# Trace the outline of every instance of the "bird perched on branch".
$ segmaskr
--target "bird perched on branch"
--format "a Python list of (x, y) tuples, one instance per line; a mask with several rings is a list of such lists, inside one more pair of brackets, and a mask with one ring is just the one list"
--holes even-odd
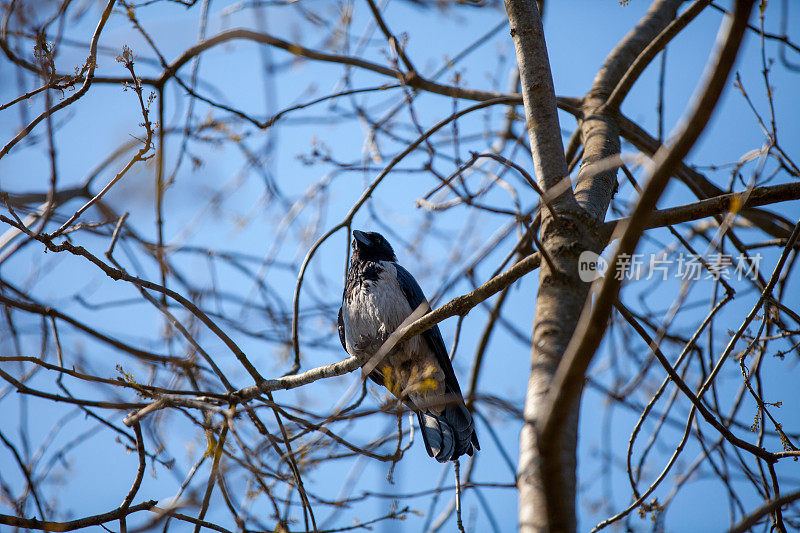
[(398, 264), (393, 249), (383, 236), (375, 232), (364, 232), (355, 230), (352, 245), (352, 255), (347, 275), (342, 304), (338, 317), (338, 330), (342, 345), (349, 354), (368, 360), (369, 378), (383, 386), (417, 414), (427, 453), (439, 461), (457, 460), (463, 454), (471, 455), (479, 446), (472, 417), (466, 407), (440, 332), (436, 325), (421, 334), (397, 345), (379, 360), (369, 361), (389, 337), (412, 313), (423, 305), (427, 308), (427, 301), (419, 285), (410, 273)]

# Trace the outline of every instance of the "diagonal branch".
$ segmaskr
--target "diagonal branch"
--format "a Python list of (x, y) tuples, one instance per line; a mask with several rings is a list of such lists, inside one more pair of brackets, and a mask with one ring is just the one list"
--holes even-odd
[[(741, 212), (749, 208), (800, 199), (800, 181), (791, 183), (753, 188), (752, 190), (736, 193), (724, 194), (693, 203), (675, 207), (652, 211), (644, 223), (643, 230), (684, 223), (730, 212)], [(630, 223), (630, 217), (605, 222), (600, 230), (602, 242), (609, 242), (613, 234)]]
[(617, 166), (597, 171), (592, 165), (620, 153), (619, 128), (613, 112), (605, 105), (608, 98), (638, 58), (645, 65), (650, 58), (642, 53), (656, 36), (673, 20), (682, 0), (657, 0), (636, 27), (630, 31), (610, 54), (595, 78), (591, 88), (583, 100), (582, 119), (579, 124), (581, 137), (584, 147), (584, 155), (574, 193), (579, 204), (590, 213), (595, 220), (602, 221), (617, 187)]
[[(649, 156), (656, 154), (662, 147), (661, 143), (653, 137), (637, 124), (622, 114), (618, 114), (617, 119), (622, 136), (636, 147), (640, 151)], [(723, 190), (713, 183), (705, 176), (681, 162), (675, 170), (675, 177), (685, 184), (698, 199), (704, 199), (724, 194)], [(744, 209), (742, 215), (754, 225), (776, 238), (787, 238), (792, 230), (794, 224), (778, 215), (755, 209)]]
[(774, 512), (784, 506), (800, 499), (800, 491), (796, 491), (765, 503), (760, 507), (743, 518), (742, 520), (729, 530), (729, 533), (745, 533), (753, 528), (759, 521), (763, 517)]
[(624, 99), (634, 84), (645, 69), (660, 51), (664, 49), (668, 43), (709, 5), (713, 0), (695, 0), (695, 2), (661, 31), (656, 38), (649, 42), (623, 75), (603, 106), (607, 109), (618, 109)]

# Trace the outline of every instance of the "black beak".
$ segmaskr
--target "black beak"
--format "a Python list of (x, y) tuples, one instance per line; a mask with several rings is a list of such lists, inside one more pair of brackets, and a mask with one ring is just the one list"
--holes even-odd
[(370, 242), (367, 236), (362, 232), (358, 230), (354, 230), (353, 233), (354, 239), (358, 242), (367, 246), (369, 246)]

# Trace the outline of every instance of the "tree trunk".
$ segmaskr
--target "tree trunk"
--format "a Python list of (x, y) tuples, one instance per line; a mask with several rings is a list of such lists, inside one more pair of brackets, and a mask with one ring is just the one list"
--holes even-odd
[[(557, 445), (549, 444), (549, 449), (559, 450), (544, 460), (539, 448), (537, 422), (542, 420), (544, 401), (559, 363), (576, 328), (590, 287), (579, 279), (577, 266), (580, 253), (586, 250), (600, 252), (597, 228), (604, 218), (616, 185), (616, 167), (600, 173), (581, 172), (575, 195), (564, 178), (569, 174), (558, 122), (553, 84), (539, 10), (532, 0), (506, 0), (505, 4), (515, 45), (532, 155), (538, 183), (545, 192), (554, 195), (553, 210), (543, 209), (540, 233), (543, 256), (536, 302), (530, 376), (524, 410), (525, 423), (521, 432), (518, 474), (520, 532), (574, 532), (577, 527), (575, 507), (576, 491), (576, 455), (579, 401), (575, 402), (557, 437)], [(638, 25), (609, 56), (585, 100), (584, 109), (594, 116), (629, 66), (644, 48), (674, 17), (681, 0), (658, 0)], [(581, 123), (582, 139), (587, 145), (587, 164), (619, 153), (619, 134), (611, 112)], [(544, 483), (545, 479), (558, 479), (559, 483)]]
[(541, 21), (537, 8), (532, 0), (506, 0), (506, 8), (516, 51), (533, 161), (539, 186), (549, 197), (553, 211), (542, 209), (541, 239), (545, 258), (541, 265), (539, 289), (536, 304), (536, 319), (533, 332), (532, 367), (524, 409), (525, 422), (521, 433), (518, 473), (520, 531), (574, 531), (576, 527), (575, 514), (575, 449), (577, 434), (577, 409), (575, 409), (563, 438), (563, 452), (559, 459), (564, 477), (557, 495), (541, 484), (542, 469), (551, 466), (540, 462), (535, 425), (541, 401), (544, 397), (562, 354), (570, 339), (587, 294), (588, 286), (580, 281), (577, 275), (577, 258), (581, 251), (595, 248), (596, 234), (588, 229), (593, 226), (576, 203), (568, 181), (562, 182), (568, 173), (557, 115), (555, 97)]
[[(531, 359), (532, 368), (527, 391), (524, 412), (525, 421), (520, 438), (519, 475), (519, 510), (520, 532), (571, 532), (576, 530), (575, 496), (576, 492), (576, 454), (578, 419), (578, 402), (568, 417), (559, 436), (558, 457), (545, 461), (540, 455), (536, 422), (541, 418), (543, 403), (561, 358), (571, 338), (587, 296), (589, 285), (579, 280), (577, 268), (578, 257), (583, 250), (596, 250), (598, 241), (595, 226), (588, 216), (575, 213), (562, 213), (557, 220), (548, 216), (542, 227), (542, 251), (550, 256), (550, 262), (542, 261), (536, 302)], [(559, 476), (560, 483), (554, 486), (544, 486), (543, 479), (552, 479), (554, 475)]]

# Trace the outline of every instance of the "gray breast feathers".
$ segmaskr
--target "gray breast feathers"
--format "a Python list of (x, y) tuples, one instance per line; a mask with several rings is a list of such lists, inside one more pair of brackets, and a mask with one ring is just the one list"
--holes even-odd
[(347, 351), (352, 354), (363, 353), (373, 354), (412, 311), (397, 281), (394, 264), (387, 262), (379, 262), (370, 276), (364, 276), (350, 283), (342, 307)]
[[(371, 280), (363, 279), (358, 283), (354, 283), (350, 292), (345, 297), (342, 310), (346, 348), (349, 353), (365, 357), (372, 356), (413, 311), (398, 281), (396, 266), (390, 262), (380, 262), (378, 274)], [(419, 335), (396, 346), (380, 361), (374, 361), (371, 367), (376, 368), (369, 377), (388, 388), (397, 397), (416, 409), (433, 409), (438, 411), (442, 406), (440, 398), (445, 392), (445, 376), (433, 353), (423, 337)]]

